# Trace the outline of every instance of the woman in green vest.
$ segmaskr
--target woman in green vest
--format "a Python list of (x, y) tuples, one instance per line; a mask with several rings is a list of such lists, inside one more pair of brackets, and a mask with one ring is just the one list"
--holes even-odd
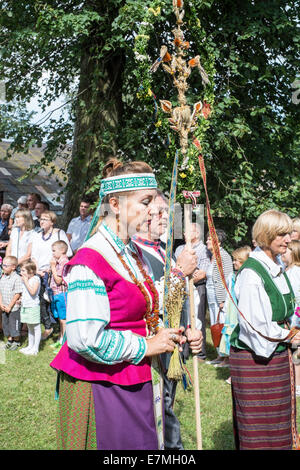
[(292, 222), (288, 215), (276, 210), (269, 210), (260, 215), (253, 227), (252, 234), (256, 247), (238, 273), (235, 289), (239, 312), (238, 323), (231, 336), (230, 369), (232, 384), (234, 430), (237, 449), (258, 450), (288, 450), (298, 446), (298, 435), (296, 425), (296, 409), (294, 385), (294, 369), (291, 359), (289, 343), (300, 341), (300, 333), (294, 330), (290, 330), (287, 321), (294, 311), (294, 292), (278, 258), (286, 252), (292, 228)]

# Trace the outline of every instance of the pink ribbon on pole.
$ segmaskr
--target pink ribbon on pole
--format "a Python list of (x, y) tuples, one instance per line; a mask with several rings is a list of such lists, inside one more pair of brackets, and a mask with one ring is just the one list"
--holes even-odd
[(197, 203), (196, 198), (200, 196), (201, 194), (201, 192), (199, 191), (188, 191), (184, 190), (182, 193), (185, 198), (187, 199), (191, 199), (192, 203), (192, 206), (194, 209)]

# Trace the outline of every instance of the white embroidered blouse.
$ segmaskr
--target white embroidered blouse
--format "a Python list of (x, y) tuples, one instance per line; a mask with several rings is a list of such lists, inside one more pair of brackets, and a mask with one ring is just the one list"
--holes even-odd
[[(70, 348), (90, 361), (106, 364), (114, 364), (126, 361), (137, 364), (144, 358), (147, 347), (145, 338), (137, 335), (130, 331), (118, 331), (104, 328), (110, 321), (110, 308), (109, 301), (104, 283), (91, 269), (83, 265), (74, 265), (65, 279), (68, 285), (68, 294), (66, 328), (67, 343)], [(108, 261), (112, 268), (128, 281), (132, 282), (129, 274), (122, 264), (113, 248), (122, 255), (138, 280), (144, 281), (143, 277), (132, 254), (135, 249), (134, 244), (125, 245), (103, 222), (97, 233), (84, 243), (82, 247), (95, 249)], [(149, 298), (152, 306), (152, 299), (149, 293)], [(84, 290), (86, 295), (82, 294)]]
[[(288, 331), (280, 327), (277, 322), (272, 321), (272, 307), (268, 296), (264, 288), (263, 282), (259, 275), (252, 270), (245, 268), (237, 277), (235, 288), (235, 292), (238, 302), (239, 309), (253, 326), (256, 329), (266, 336), (274, 338), (278, 338), (278, 342), (282, 342), (287, 335)], [(279, 343), (270, 341), (257, 334), (244, 320), (238, 313), (238, 319), (240, 327), (239, 339), (254, 351), (256, 355), (264, 357), (270, 357), (277, 347)], [(261, 263), (267, 271), (282, 294), (289, 294), (289, 288), (283, 274), (281, 266), (270, 259), (261, 248), (258, 247), (249, 255)]]

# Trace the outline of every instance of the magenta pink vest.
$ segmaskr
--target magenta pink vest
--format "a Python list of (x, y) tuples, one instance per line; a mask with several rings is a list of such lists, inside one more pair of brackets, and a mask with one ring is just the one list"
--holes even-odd
[[(141, 336), (146, 337), (146, 324), (144, 317), (146, 310), (146, 302), (144, 297), (139, 288), (133, 283), (128, 281), (118, 274), (98, 252), (89, 248), (81, 248), (66, 266), (68, 270), (75, 265), (84, 265), (90, 268), (95, 274), (101, 278), (105, 285), (110, 305), (110, 322), (106, 328), (121, 331), (129, 330)], [(120, 385), (132, 385), (146, 382), (151, 380), (151, 362), (149, 358), (144, 358), (139, 364), (135, 365), (128, 362), (124, 362), (113, 365), (108, 365), (96, 363), (87, 360), (74, 351), (69, 348), (66, 341), (50, 365), (57, 370), (62, 371), (75, 378), (85, 381), (105, 381)], [(148, 288), (147, 283), (144, 284)]]

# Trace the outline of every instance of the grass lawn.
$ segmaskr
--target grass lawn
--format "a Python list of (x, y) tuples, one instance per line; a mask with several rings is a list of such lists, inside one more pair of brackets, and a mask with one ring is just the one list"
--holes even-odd
[[(232, 419), (231, 386), (224, 381), (229, 377), (229, 368), (216, 368), (205, 363), (200, 363), (198, 367), (199, 371), (200, 404), (201, 416), (202, 445), (204, 450), (234, 450), (234, 445), (232, 426)], [(196, 429), (195, 420), (194, 389), (184, 390), (180, 382), (178, 385), (175, 404), (174, 408), (181, 424), (182, 439), (185, 449), (190, 450), (196, 449)], [(209, 359), (214, 359), (216, 356), (215, 351), (212, 345), (208, 342), (207, 353)], [(193, 374), (193, 366), (191, 358), (186, 365), (191, 375)], [(209, 332), (207, 332), (207, 339), (210, 340)]]
[[(45, 342), (41, 342), (41, 349), (37, 356), (25, 356), (16, 351), (3, 351), (3, 337), (0, 338), (0, 430), (0, 450), (56, 450), (55, 428), (57, 403), (54, 398), (56, 379), (56, 373), (48, 366), (54, 356), (53, 350), (50, 346), (56, 341), (57, 334)], [(229, 450), (234, 449), (231, 414), (231, 393), (230, 386), (224, 381), (229, 375), (229, 368), (218, 368), (202, 363), (199, 368), (202, 439), (204, 450)], [(195, 420), (194, 415), (193, 390), (184, 391), (179, 383), (176, 397), (175, 410), (181, 424), (182, 437), (184, 445), (187, 450), (196, 450)], [(214, 349), (211, 344), (209, 331), (207, 331), (208, 339), (208, 358), (215, 358)], [(187, 364), (188, 369), (192, 375), (192, 359)], [(298, 398), (298, 417), (300, 403)]]

